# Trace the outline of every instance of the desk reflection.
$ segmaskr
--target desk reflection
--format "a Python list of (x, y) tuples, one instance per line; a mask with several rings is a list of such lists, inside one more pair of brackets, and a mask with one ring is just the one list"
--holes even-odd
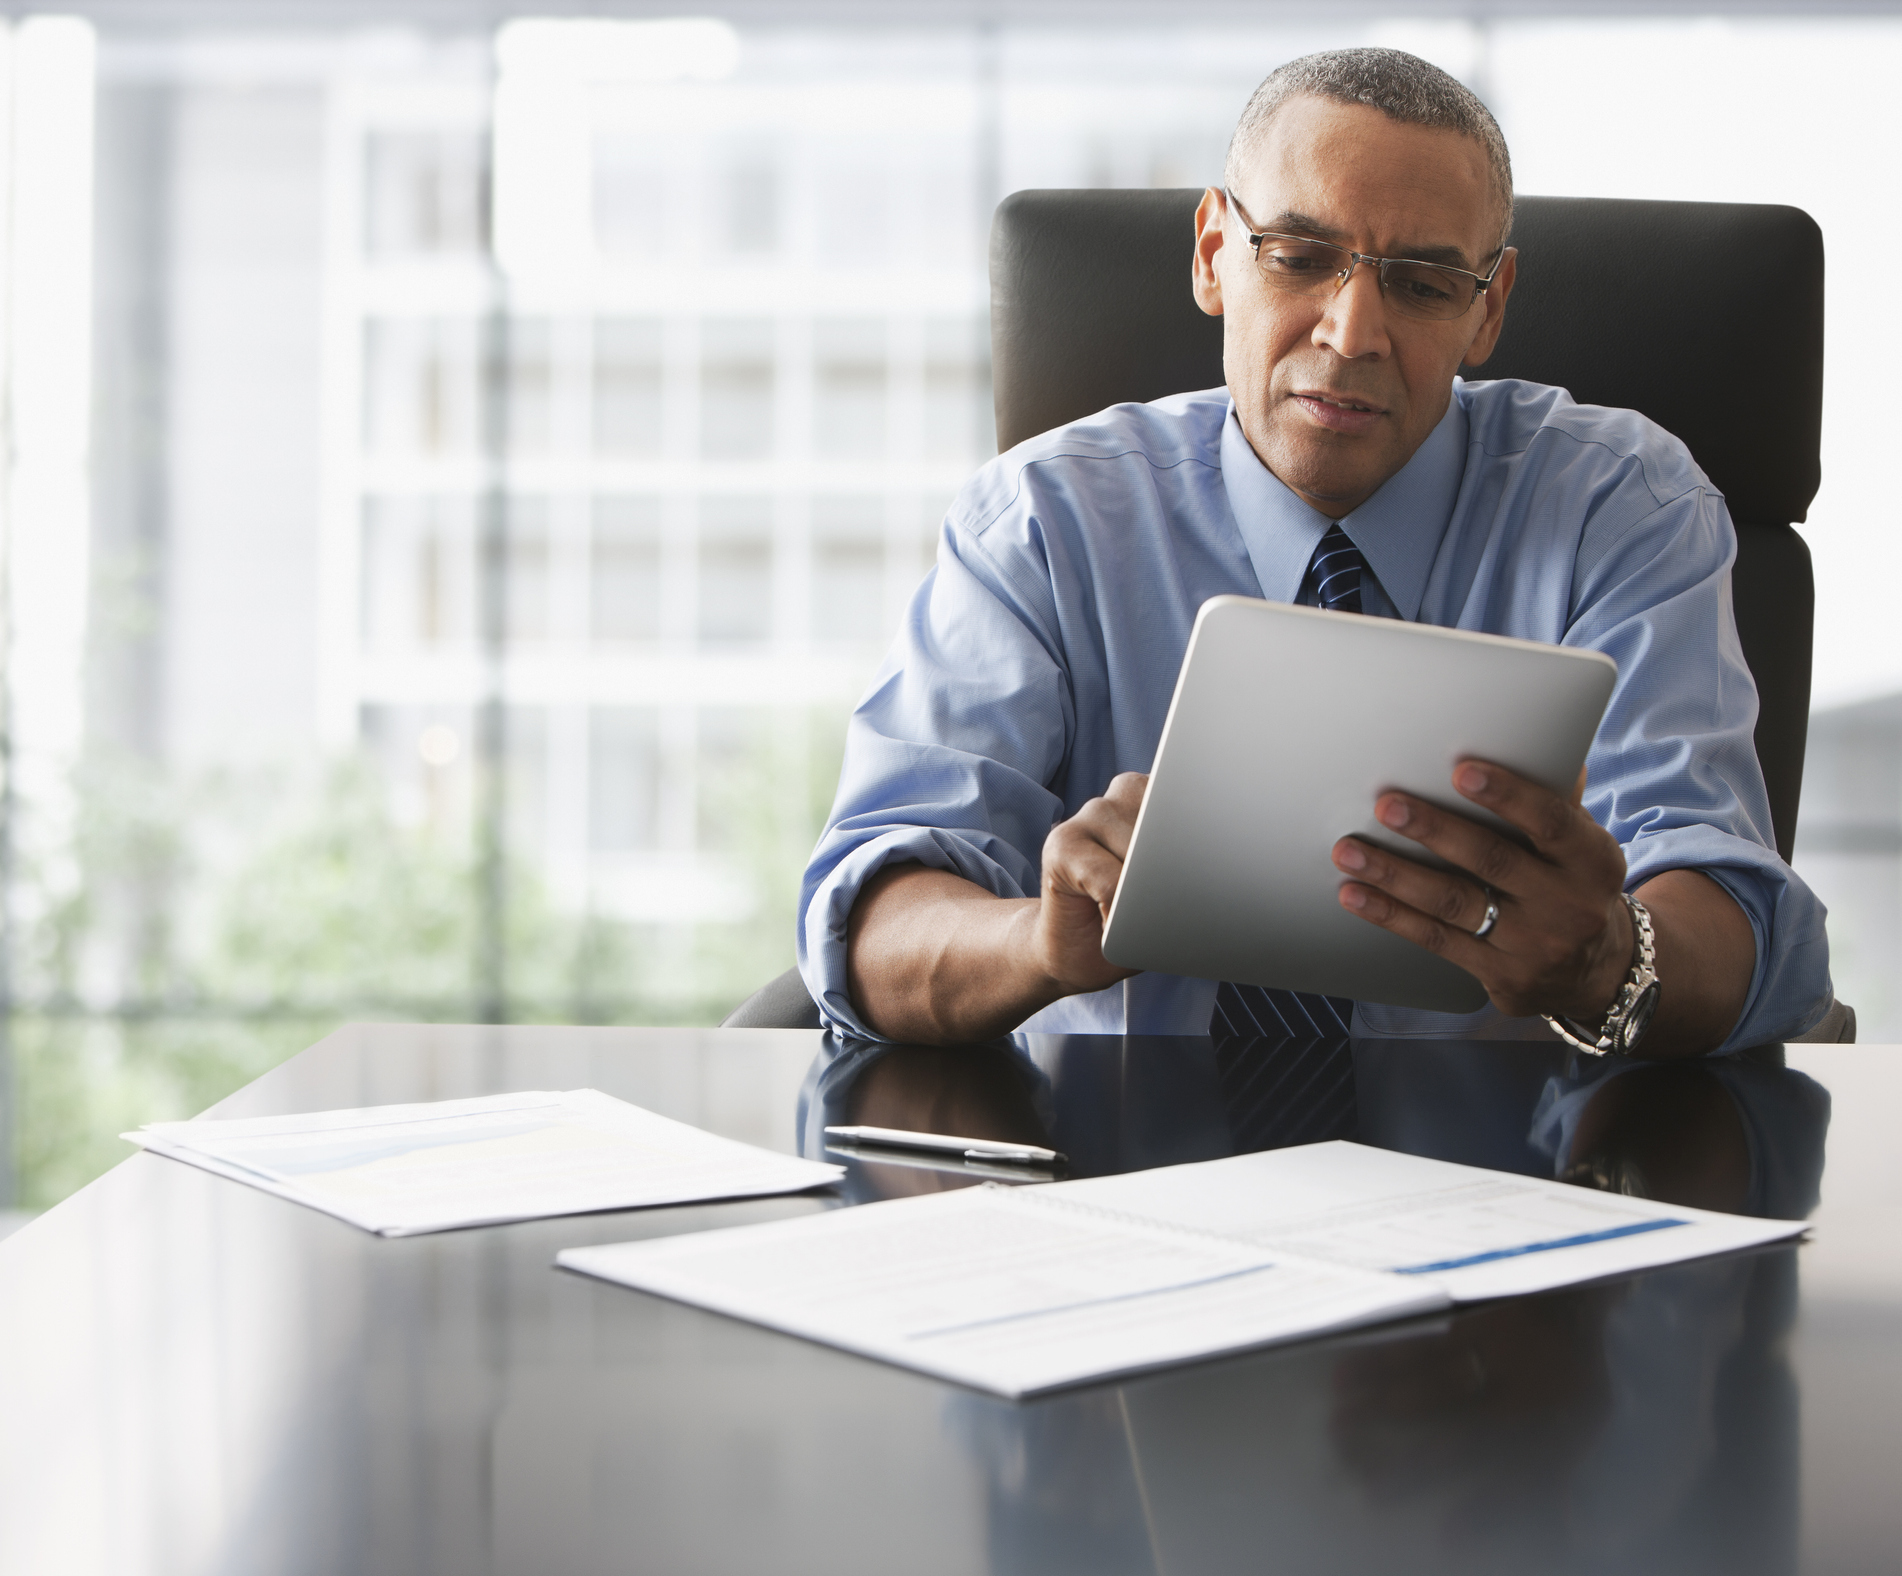
[(1794, 1249), (1680, 1266), (1632, 1279), (1468, 1309), (1448, 1319), (1128, 1386), (1129, 1448), (1144, 1490), (1157, 1568), (1222, 1571), (1252, 1568), (1270, 1547), (1301, 1571), (1781, 1572), (1794, 1570), (1797, 1529), (1796, 1392), (1783, 1347), (1795, 1304)]
[[(965, 1442), (987, 1497), (991, 1570), (1290, 1570), (1784, 1572), (1797, 1567), (1797, 1401), (1784, 1347), (1796, 1304), (1796, 1250), (1788, 1246), (1477, 1307), (1443, 1318), (1163, 1373), (1122, 1385), (1017, 1406), (959, 1392), (946, 1400), (948, 1434)], [(1094, 1175), (1275, 1147), (1306, 1120), (1288, 1108), (1307, 1103), (1334, 1137), (1697, 1207), (1798, 1218), (1816, 1206), (1830, 1103), (1817, 1083), (1780, 1065), (1779, 1051), (1675, 1065), (1581, 1058), (1546, 1043), (1345, 1041), (1298, 1051), (1148, 1037), (1022, 1036), (963, 1049), (828, 1042), (809, 1073), (799, 1119), (806, 1153), (821, 1153), (824, 1124), (860, 1122), (1044, 1143), (1071, 1156), (1071, 1175)], [(847, 1194), (863, 1200), (976, 1179), (854, 1160)], [(1236, 1094), (1279, 1076), (1272, 1110)]]
[[(1817, 1204), (1829, 1110), (1828, 1094), (1814, 1081), (1782, 1066), (1780, 1049), (1679, 1064), (1581, 1057), (1549, 1042), (1231, 1041), (1153, 1036), (1025, 1036), (953, 1048), (826, 1038), (802, 1088), (797, 1128), (803, 1154), (822, 1157), (826, 1125), (859, 1123), (1046, 1145), (1069, 1156), (1068, 1176), (1104, 1175), (1337, 1137), (1393, 1150), (1697, 1207), (1801, 1219)], [(847, 1198), (857, 1201), (972, 1184), (986, 1177), (952, 1163), (931, 1170), (860, 1155), (848, 1160)]]

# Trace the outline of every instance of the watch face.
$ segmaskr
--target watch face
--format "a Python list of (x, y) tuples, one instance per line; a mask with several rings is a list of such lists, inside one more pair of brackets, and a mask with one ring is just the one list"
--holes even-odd
[(1645, 1033), (1658, 1005), (1660, 993), (1659, 983), (1654, 979), (1642, 989), (1628, 1011), (1620, 1038), (1620, 1049), (1627, 1052), (1635, 1048)]

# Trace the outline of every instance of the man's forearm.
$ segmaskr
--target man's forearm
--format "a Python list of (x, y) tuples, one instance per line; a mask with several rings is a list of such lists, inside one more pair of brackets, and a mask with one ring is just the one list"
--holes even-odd
[(1122, 773), (1101, 794), (1051, 829), (1040, 854), (1040, 889), (1037, 898), (1006, 900), (949, 872), (909, 863), (884, 868), (861, 888), (848, 923), (848, 988), (863, 1020), (879, 1033), (897, 1040), (939, 1043), (987, 1038), (1009, 1032), (1043, 1007), (1065, 996), (1103, 989), (1134, 972), (1108, 963), (1101, 954), (1101, 935), (1148, 778), (1141, 774)]
[[(1047, 888), (1040, 898), (1005, 900), (947, 871), (905, 863), (887, 868), (868, 881), (856, 900), (848, 926), (848, 989), (863, 1020), (876, 1032), (895, 1040), (928, 1043), (976, 1040), (1010, 1032), (1042, 1007), (1072, 993), (1100, 988), (1129, 972), (1106, 964), (1093, 940), (1106, 901)], [(1742, 1015), (1755, 965), (1755, 937), (1747, 915), (1722, 886), (1695, 870), (1676, 870), (1652, 878), (1637, 892), (1653, 915), (1661, 1000), (1639, 1054), (1657, 1057), (1701, 1055), (1720, 1045)], [(1605, 978), (1606, 1005), (1624, 978), (1632, 951), (1628, 928)], [(1061, 971), (1046, 966), (1052, 956), (1065, 962)], [(1061, 862), (1046, 854), (1046, 875)]]
[(1035, 962), (1032, 940), (1039, 910), (1039, 899), (1004, 900), (950, 872), (902, 863), (879, 871), (860, 892), (849, 919), (847, 952), (848, 984), (853, 1003), (868, 1026), (890, 1039), (922, 1044), (977, 1040), (1010, 1032), (1035, 1012), (1067, 992)]
[(1663, 872), (1640, 887), (1635, 894), (1652, 914), (1660, 991), (1658, 1010), (1636, 1054), (1657, 1057), (1700, 1055), (1714, 1049), (1726, 1039), (1744, 1011), (1756, 962), (1755, 934), (1747, 916), (1727, 890), (1703, 873), (1689, 869)]

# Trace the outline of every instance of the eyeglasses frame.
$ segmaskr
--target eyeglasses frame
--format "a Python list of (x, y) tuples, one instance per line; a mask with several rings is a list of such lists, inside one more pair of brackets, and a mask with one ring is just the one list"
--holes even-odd
[(1225, 188), (1219, 188), (1225, 201), (1243, 221), (1246, 235), (1259, 271), (1261, 246), (1267, 239), (1284, 239), (1308, 245), (1332, 246), (1350, 259), (1346, 268), (1335, 273), (1337, 291), (1345, 287), (1359, 266), (1366, 264), (1374, 267), (1383, 301), (1388, 298), (1387, 267), (1399, 264), (1408, 264), (1463, 276), (1473, 282), (1473, 293), (1461, 311), (1446, 319), (1421, 318), (1420, 321), (1459, 321), (1491, 286), (1508, 250), (1503, 244), (1495, 251), (1491, 270), (1483, 276), (1467, 269), (1410, 258), (1385, 258), (1359, 253), (1312, 236), (1302, 236), (1281, 232), (1257, 231), (1241, 203)]

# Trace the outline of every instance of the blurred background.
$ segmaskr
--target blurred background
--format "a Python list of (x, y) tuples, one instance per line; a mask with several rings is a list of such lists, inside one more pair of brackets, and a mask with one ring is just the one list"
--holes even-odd
[(1797, 863), (1830, 904), (1837, 985), (1870, 1040), (1902, 1040), (1902, 651), (1888, 603), (1902, 558), (1889, 465), (1902, 321), (1858, 305), (1872, 266), (1902, 243), (1902, 157), (1902, 15), (1570, 15), (1554, 6), (1329, 11), (1267, 5), (747, 5), (714, 15), (523, 16), (481, 0), (126, 0), (0, 20), (0, 520), (5, 549), (0, 822), (0, 1209), (41, 1210), (126, 1154), (125, 1127), (193, 1113), (348, 1019), (712, 1023), (791, 960), (795, 882), (831, 799), (846, 716), (931, 557), (938, 521), (959, 483), (992, 453), (985, 243), (993, 204), (1021, 186), (1194, 186), (1217, 180), (1231, 124), (1258, 79), (1293, 55), (1358, 42), (1409, 48), (1468, 81), (1501, 118), (1522, 192), (1796, 203), (1818, 218), (1834, 257), (1822, 490), (1806, 527), (1819, 582), (1815, 703)]

